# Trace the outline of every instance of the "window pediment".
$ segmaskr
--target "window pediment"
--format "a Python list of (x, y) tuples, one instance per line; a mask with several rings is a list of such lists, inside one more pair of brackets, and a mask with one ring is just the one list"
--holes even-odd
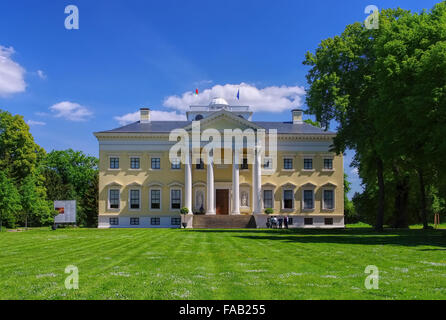
[(317, 186), (317, 185), (311, 182), (309, 182), (304, 184), (300, 187), (305, 188), (316, 188)]

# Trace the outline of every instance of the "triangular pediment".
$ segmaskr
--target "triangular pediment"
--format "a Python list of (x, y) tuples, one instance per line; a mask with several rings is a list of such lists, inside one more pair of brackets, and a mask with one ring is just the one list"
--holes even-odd
[[(264, 129), (257, 125), (252, 122), (240, 117), (236, 115), (231, 112), (225, 110), (221, 110), (214, 113), (208, 117), (200, 120), (200, 130), (202, 131), (210, 128), (215, 129), (222, 132), (226, 129), (239, 129), (243, 130), (248, 129), (253, 129), (254, 131), (258, 129)], [(191, 131), (192, 128), (192, 124), (191, 124), (184, 128)]]

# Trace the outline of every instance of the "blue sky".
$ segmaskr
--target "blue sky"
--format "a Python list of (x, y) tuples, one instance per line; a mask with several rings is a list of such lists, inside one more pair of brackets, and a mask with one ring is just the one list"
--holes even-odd
[[(91, 132), (114, 128), (134, 118), (134, 112), (143, 106), (159, 111), (157, 118), (180, 119), (184, 111), (184, 105), (193, 99), (192, 92), (197, 87), (201, 93), (195, 102), (200, 103), (217, 92), (234, 97), (236, 88), (241, 87), (240, 104), (253, 104), (256, 111), (254, 120), (290, 121), (290, 109), (301, 105), (305, 108), (303, 91), (306, 86), (305, 74), (309, 69), (301, 64), (306, 51), (313, 51), (322, 39), (341, 33), (346, 25), (366, 18), (365, 7), (372, 4), (379, 8), (398, 7), (418, 11), (431, 8), (437, 1), (402, 0), (292, 1), (110, 1), (91, 0), (79, 1), (43, 0), (35, 1), (7, 0), (0, 3), (0, 100), (0, 108), (25, 117), (37, 142), (47, 150), (73, 148), (94, 155), (98, 155), (98, 143)], [(65, 6), (75, 4), (79, 9), (79, 30), (68, 30), (64, 28)], [(360, 181), (349, 166), (353, 153), (348, 151), (345, 158), (345, 169), (353, 183), (353, 192), (360, 189)], [(272, 105), (269, 109), (261, 102), (264, 97), (269, 97)]]

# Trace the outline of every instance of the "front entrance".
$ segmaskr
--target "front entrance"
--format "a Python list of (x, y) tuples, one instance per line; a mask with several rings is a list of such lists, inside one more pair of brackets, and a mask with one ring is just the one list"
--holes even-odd
[(216, 214), (219, 215), (228, 215), (229, 213), (229, 190), (227, 189), (216, 189)]

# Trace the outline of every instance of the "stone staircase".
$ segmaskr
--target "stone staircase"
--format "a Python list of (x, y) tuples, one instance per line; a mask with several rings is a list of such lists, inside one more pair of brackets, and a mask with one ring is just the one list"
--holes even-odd
[(193, 215), (193, 228), (212, 229), (227, 229), (250, 228), (256, 228), (256, 224), (254, 216), (250, 215), (217, 215), (213, 216), (205, 215)]

